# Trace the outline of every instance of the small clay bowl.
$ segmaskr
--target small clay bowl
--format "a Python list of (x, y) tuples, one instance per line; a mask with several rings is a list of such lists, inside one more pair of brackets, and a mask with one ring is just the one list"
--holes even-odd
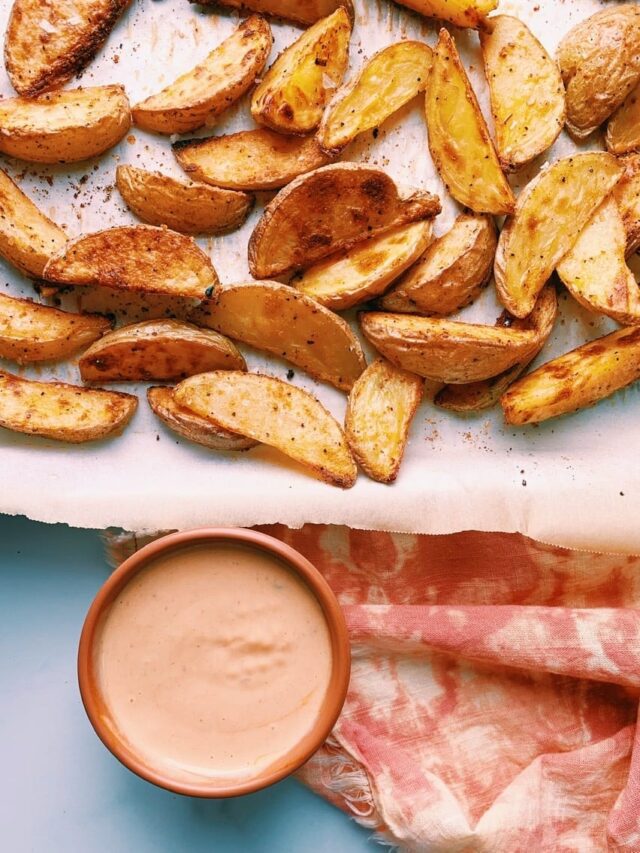
[[(346, 624), (336, 597), (319, 571), (300, 553), (275, 538), (253, 530), (237, 528), (204, 528), (167, 535), (143, 547), (119, 566), (100, 589), (87, 614), (80, 639), (78, 654), (78, 677), (81, 696), (87, 715), (98, 736), (115, 757), (129, 769), (147, 781), (176, 793), (195, 797), (224, 798), (255, 792), (281, 780), (295, 771), (313, 755), (326, 739), (340, 714), (346, 695), (350, 674), (350, 648)], [(136, 573), (155, 559), (168, 552), (195, 545), (221, 541), (234, 542), (266, 551), (277, 557), (302, 578), (321, 606), (330, 634), (332, 657), (332, 670), (325, 698), (318, 717), (311, 730), (283, 757), (251, 778), (236, 782), (225, 779), (212, 779), (202, 783), (186, 783), (182, 780), (176, 780), (154, 768), (136, 752), (135, 746), (121, 736), (103, 699), (94, 664), (94, 645), (103, 616), (120, 592)]]

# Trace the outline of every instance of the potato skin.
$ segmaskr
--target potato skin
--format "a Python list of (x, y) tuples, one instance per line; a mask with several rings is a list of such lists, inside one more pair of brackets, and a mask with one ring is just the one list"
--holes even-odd
[(271, 16), (305, 26), (313, 24), (318, 20), (332, 14), (338, 7), (344, 7), (352, 22), (354, 17), (353, 0), (190, 0), (190, 2), (205, 6), (211, 5), (243, 10), (247, 9), (267, 16)]

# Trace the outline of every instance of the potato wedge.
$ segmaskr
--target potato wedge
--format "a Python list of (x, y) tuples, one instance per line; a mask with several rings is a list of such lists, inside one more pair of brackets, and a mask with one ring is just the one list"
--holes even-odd
[(562, 258), (572, 247), (585, 225), (621, 176), (622, 168), (610, 154), (589, 152), (561, 159), (535, 177), (521, 192), (514, 215), (505, 225), (499, 239), (494, 268), (497, 291), (504, 306), (516, 317), (525, 317), (532, 309), (538, 294)]
[(349, 488), (354, 485), (357, 475), (356, 466), (351, 456), (342, 428), (328, 411), (309, 393), (281, 380), (263, 375), (237, 372), (218, 371), (184, 379), (174, 390), (174, 397), (178, 404), (209, 420), (215, 425), (276, 448), (308, 468), (324, 481), (343, 488)]
[(18, 187), (4, 171), (0, 170), (0, 255), (26, 275), (38, 278), (42, 276), (44, 268), (50, 257), (58, 252), (67, 243), (67, 237), (63, 230), (42, 213), (38, 208)]
[(631, 155), (620, 160), (621, 165), (625, 168), (621, 178), (614, 188), (612, 195), (615, 199), (623, 219), (626, 235), (626, 257), (632, 254), (640, 245), (640, 155)]
[(296, 41), (280, 54), (254, 91), (251, 103), (251, 112), (255, 121), (279, 132), (294, 134), (305, 134), (317, 128), (320, 123), (324, 109), (335, 88), (340, 84), (347, 68), (352, 23), (345, 9), (340, 6), (330, 15), (320, 20), (303, 33)]
[(427, 44), (415, 41), (404, 41), (388, 46), (374, 55), (355, 78), (337, 92), (325, 112), (317, 136), (322, 149), (334, 155), (338, 154), (358, 135), (382, 124), (385, 120), (426, 88), (433, 60), (433, 52)]
[(303, 369), (312, 376), (343, 390), (349, 390), (366, 365), (360, 343), (345, 321), (313, 300), (290, 287), (276, 282), (255, 282), (222, 287), (213, 299), (204, 303), (191, 314), (193, 322), (280, 357)]
[(103, 44), (130, 0), (56, 0), (50, 3), (39, 0), (14, 0), (6, 34), (4, 51), (6, 68), (13, 87), (22, 96), (33, 97), (47, 90), (57, 88), (85, 68)]
[(610, 153), (618, 156), (632, 153), (640, 150), (640, 86), (636, 86), (614, 113), (608, 121), (605, 138), (606, 146)]
[(246, 370), (246, 364), (241, 354), (232, 342), (216, 332), (199, 328), (190, 324), (170, 319), (147, 321), (117, 329), (96, 342), (84, 352), (79, 361), (80, 374), (84, 382), (136, 381), (181, 379), (191, 375), (219, 369)]
[(295, 285), (299, 290), (332, 310), (344, 310), (376, 297), (385, 291), (391, 283), (419, 258), (432, 240), (432, 220), (424, 220), (399, 227), (378, 237), (356, 245), (352, 248), (327, 258), (305, 271)]
[(296, 179), (286, 187), (268, 204), (249, 241), (249, 267), (253, 277), (259, 279), (271, 278), (306, 268), (325, 257), (351, 247), (362, 240), (375, 237), (397, 226), (434, 217), (442, 209), (438, 197), (423, 191), (414, 191), (403, 197), (392, 179), (379, 169), (355, 163), (338, 163), (323, 167)]
[(131, 125), (129, 102), (123, 88), (120, 84), (48, 93), (33, 99), (13, 98), (0, 100), (0, 152), (29, 162), (54, 163), (66, 163), (80, 161), (96, 156), (113, 147), (125, 136)]
[(167, 229), (148, 226), (123, 226), (109, 229), (80, 237), (72, 241), (47, 263), (43, 274), (45, 279), (56, 283), (77, 285), (96, 284), (113, 288), (204, 299), (218, 284), (218, 278), (209, 258), (190, 238)]
[(384, 359), (378, 359), (367, 367), (355, 384), (349, 396), (345, 422), (345, 431), (350, 449), (357, 462), (367, 475), (378, 482), (389, 483), (396, 479), (408, 438), (409, 428), (422, 398), (424, 387), (424, 379), (394, 366)]
[(440, 32), (425, 102), (430, 152), (435, 166), (452, 196), (461, 204), (478, 213), (505, 214), (512, 212), (515, 204), (513, 193), (502, 170), (485, 121), (453, 40), (448, 31), (443, 28)]
[(416, 11), (425, 16), (445, 20), (459, 27), (476, 28), (483, 28), (487, 25), (485, 20), (487, 15), (498, 7), (498, 0), (397, 0), (400, 4)]
[(310, 25), (334, 12), (339, 6), (343, 6), (353, 21), (354, 13), (352, 0), (190, 0), (190, 2), (196, 2), (200, 5), (211, 5), (230, 8), (251, 10), (267, 16), (272, 16), (298, 24), (305, 25)]
[(190, 234), (216, 234), (238, 228), (245, 221), (255, 202), (255, 198), (248, 194), (195, 183), (186, 184), (163, 174), (129, 166), (118, 166), (116, 172), (116, 185), (123, 199), (131, 211), (145, 222), (154, 225), (165, 225), (175, 231)]
[(261, 190), (278, 189), (291, 182), (294, 178), (330, 163), (333, 159), (324, 153), (314, 137), (288, 137), (266, 128), (219, 136), (174, 142), (173, 150), (179, 165), (195, 180), (230, 189), (241, 190)]
[(265, 19), (258, 15), (253, 15), (240, 23), (233, 34), (212, 51), (203, 62), (155, 95), (149, 97), (133, 107), (132, 111), (134, 123), (145, 130), (166, 134), (189, 132), (210, 123), (244, 95), (251, 87), (265, 66), (272, 46), (272, 36), (270, 28)]
[(493, 219), (486, 215), (460, 214), (451, 229), (432, 243), (421, 257), (380, 300), (380, 306), (384, 311), (448, 315), (473, 302), (488, 282), (491, 274), (497, 242), (497, 235)]
[(566, 90), (567, 128), (572, 135), (579, 139), (587, 137), (611, 115), (640, 81), (640, 6), (634, 3), (609, 6), (580, 22), (567, 33), (558, 46), (557, 56)]
[(98, 440), (115, 435), (121, 431), (136, 411), (138, 400), (134, 395), (117, 392), (86, 388), (58, 382), (42, 382), (27, 379), (0, 371), (0, 427), (17, 432), (74, 443)]
[(181, 406), (175, 401), (172, 388), (165, 386), (152, 386), (147, 391), (147, 399), (150, 407), (156, 416), (172, 431), (190, 441), (214, 450), (242, 451), (256, 446), (258, 442), (216, 426), (206, 419)]
[(640, 378), (640, 328), (634, 326), (621, 329), (585, 344), (562, 356), (546, 363), (514, 384), (500, 399), (507, 424), (520, 425), (536, 423), (590, 406)]
[(531, 161), (547, 149), (555, 142), (565, 123), (565, 92), (558, 66), (525, 24), (517, 18), (509, 15), (499, 15), (491, 18), (492, 30), (479, 33), (486, 76), (488, 81), (495, 132), (495, 144), (501, 166), (507, 172), (515, 171)]

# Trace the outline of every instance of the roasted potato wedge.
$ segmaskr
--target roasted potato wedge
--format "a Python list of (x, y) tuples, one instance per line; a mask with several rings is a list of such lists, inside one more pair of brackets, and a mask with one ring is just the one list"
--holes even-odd
[(432, 243), (421, 257), (380, 300), (382, 310), (403, 313), (450, 314), (474, 301), (490, 279), (497, 242), (497, 235), (493, 219), (486, 215), (460, 214), (451, 229)]
[(268, 204), (249, 241), (249, 265), (252, 276), (258, 279), (271, 278), (309, 267), (326, 256), (348, 248), (365, 239), (375, 237), (397, 226), (434, 217), (442, 209), (438, 197), (423, 191), (415, 191), (403, 197), (392, 179), (379, 169), (355, 163), (338, 163), (323, 167), (296, 179), (286, 187)]
[(635, 3), (608, 6), (580, 23), (570, 30), (558, 46), (557, 56), (566, 90), (567, 128), (572, 135), (579, 139), (588, 136), (614, 112), (640, 80), (640, 6)]
[(403, 41), (385, 48), (374, 55), (355, 78), (336, 93), (324, 114), (317, 137), (322, 149), (336, 156), (358, 135), (382, 124), (385, 120), (426, 88), (433, 60), (433, 52), (429, 46), (421, 42)]
[(253, 15), (240, 23), (235, 32), (210, 53), (203, 62), (179, 78), (160, 92), (135, 105), (132, 110), (133, 118), (136, 125), (146, 130), (165, 134), (186, 133), (210, 123), (233, 104), (249, 90), (265, 66), (272, 46), (272, 36), (270, 28), (265, 19), (258, 15)]
[(489, 86), (491, 108), (494, 120), (496, 148), (501, 166), (507, 172), (515, 171), (541, 154), (555, 142), (565, 123), (565, 92), (558, 66), (525, 24), (517, 18), (509, 15), (499, 15), (491, 18), (492, 30), (479, 33), (485, 70)]
[(153, 225), (165, 225), (177, 232), (192, 234), (216, 234), (238, 228), (245, 221), (256, 199), (249, 194), (196, 183), (185, 184), (161, 173), (153, 172), (130, 166), (118, 166), (116, 172), (116, 185), (123, 199), (131, 211), (143, 221)]
[(352, 20), (354, 16), (354, 12), (352, 0), (190, 0), (190, 2), (196, 2), (200, 5), (212, 5), (237, 9), (248, 9), (268, 16), (272, 16), (298, 24), (305, 25), (310, 25), (334, 12), (340, 6), (344, 7)]
[(193, 325), (170, 319), (147, 321), (118, 329), (104, 336), (85, 351), (79, 361), (80, 374), (84, 382), (139, 381), (181, 379), (191, 375), (219, 369), (246, 370), (246, 364), (243, 357), (231, 341), (214, 331), (199, 328)]
[(43, 214), (33, 202), (24, 194), (4, 171), (0, 170), (0, 255), (28, 276), (41, 278), (45, 266), (50, 257), (58, 252), (68, 242), (64, 231)]
[(317, 141), (312, 137), (288, 137), (266, 128), (261, 128), (228, 135), (175, 142), (173, 148), (177, 161), (184, 170), (196, 180), (217, 186), (238, 190), (265, 190), (281, 188), (299, 176), (330, 163), (332, 159), (321, 150)]
[(307, 30), (277, 58), (254, 91), (251, 103), (251, 112), (255, 121), (282, 133), (305, 134), (318, 127), (325, 107), (333, 91), (341, 82), (347, 68), (352, 23), (345, 9), (340, 7), (330, 15), (318, 21)]
[(174, 397), (178, 404), (209, 420), (217, 426), (274, 447), (313, 471), (321, 480), (348, 489), (356, 483), (357, 471), (342, 429), (329, 412), (309, 393), (278, 379), (258, 374), (218, 371), (188, 378), (175, 388)]
[(577, 240), (578, 236), (593, 214), (618, 181), (623, 169), (610, 154), (589, 152), (561, 159), (535, 177), (521, 192), (514, 215), (505, 225), (499, 239), (494, 268), (496, 285), (502, 304), (516, 317), (525, 317), (532, 309), (538, 294), (557, 265)]
[(605, 139), (607, 149), (613, 154), (618, 156), (632, 153), (640, 150), (640, 86), (636, 86), (630, 93), (608, 121)]
[(416, 11), (425, 16), (445, 20), (459, 27), (474, 28), (483, 28), (487, 26), (486, 16), (498, 7), (498, 0), (397, 0), (400, 4)]
[(190, 238), (167, 229), (148, 226), (123, 226), (109, 229), (80, 237), (68, 243), (64, 249), (47, 263), (43, 274), (45, 279), (56, 283), (77, 285), (96, 284), (107, 287), (186, 297), (203, 298), (218, 285), (218, 278), (209, 258)]
[(193, 322), (285, 359), (321, 381), (325, 381), (343, 390), (349, 390), (366, 365), (360, 344), (347, 323), (335, 314), (308, 297), (288, 286), (273, 281), (224, 286), (214, 298), (195, 310), (191, 316)]
[(78, 288), (78, 305), (80, 310), (87, 313), (97, 313), (117, 318), (120, 323), (127, 325), (152, 319), (174, 319), (187, 320), (190, 313), (199, 303), (198, 299), (180, 297), (163, 294), (124, 290), (117, 290), (97, 285), (89, 285)]
[(424, 379), (394, 366), (384, 359), (376, 359), (362, 374), (353, 387), (349, 397), (346, 415), (345, 428), (348, 444), (355, 459), (368, 476), (379, 482), (390, 483), (396, 479), (408, 438), (409, 428), (422, 398), (424, 387)]
[(378, 237), (356, 245), (352, 248), (327, 258), (307, 270), (296, 283), (297, 289), (333, 310), (344, 310), (374, 298), (384, 292), (390, 284), (420, 257), (432, 240), (432, 220), (424, 220), (399, 227)]
[(501, 167), (485, 121), (453, 40), (448, 31), (442, 28), (438, 40), (425, 103), (430, 152), (435, 166), (452, 196), (461, 204), (478, 213), (505, 214), (512, 212), (515, 204), (514, 196)]
[(626, 253), (627, 257), (635, 251), (640, 244), (640, 155), (630, 155), (620, 161), (624, 168), (624, 173), (614, 189), (613, 194), (623, 219), (626, 235)]
[(502, 396), (501, 401), (506, 422), (515, 425), (522, 425), (539, 422), (588, 407), (640, 378), (640, 328), (634, 326), (617, 330), (613, 333), (585, 344), (570, 352), (543, 365), (517, 382)]
[(43, 382), (26, 379), (6, 372), (0, 372), (0, 427), (17, 432), (40, 436), (73, 443), (79, 443), (102, 439), (119, 433), (129, 421), (136, 410), (138, 401), (134, 395), (116, 392), (90, 389), (58, 382)]
[(14, 0), (6, 34), (4, 51), (6, 68), (13, 87), (22, 96), (33, 97), (47, 90), (57, 88), (85, 68), (101, 47), (121, 14), (131, 0), (56, 0), (50, 3), (39, 0)]
[(147, 399), (150, 407), (156, 416), (172, 431), (188, 440), (213, 450), (240, 451), (249, 449), (257, 445), (257, 441), (233, 433), (215, 425), (210, 421), (181, 406), (175, 401), (172, 388), (165, 386), (153, 386), (147, 390)]

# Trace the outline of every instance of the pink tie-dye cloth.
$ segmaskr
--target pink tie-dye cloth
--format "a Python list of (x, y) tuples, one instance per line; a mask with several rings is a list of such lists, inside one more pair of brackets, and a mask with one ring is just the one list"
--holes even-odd
[(640, 736), (637, 732), (640, 662), (640, 558), (579, 553), (537, 543), (519, 535), (466, 533), (443, 536), (398, 535), (310, 525), (296, 531), (277, 526), (260, 528), (304, 553), (324, 574), (344, 608), (353, 646), (352, 678), (345, 708), (328, 742), (298, 774), (302, 780), (384, 840), (408, 851), (488, 853), (621, 851), (640, 853)]

